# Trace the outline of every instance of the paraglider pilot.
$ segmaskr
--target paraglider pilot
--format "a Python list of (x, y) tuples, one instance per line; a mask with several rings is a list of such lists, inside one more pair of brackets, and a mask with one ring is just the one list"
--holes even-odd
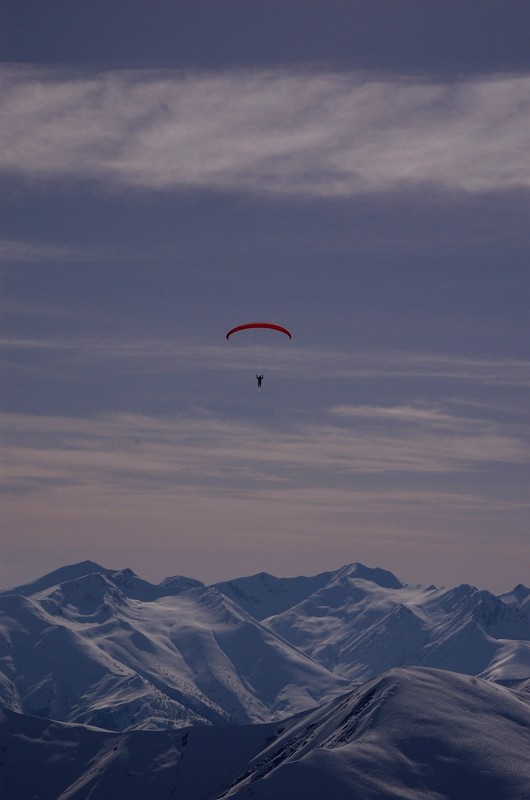
[(257, 387), (260, 388), (261, 388), (263, 377), (264, 377), (263, 374), (259, 374), (261, 375), (256, 375), (257, 383)]

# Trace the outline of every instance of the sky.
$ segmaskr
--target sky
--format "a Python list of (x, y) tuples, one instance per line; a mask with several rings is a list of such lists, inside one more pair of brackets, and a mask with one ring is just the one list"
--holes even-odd
[[(530, 5), (516, 0), (326, 0), (3, 0), (0, 16), (0, 211), (2, 507), (0, 587), (14, 586), (66, 564), (90, 559), (110, 568), (129, 568), (152, 582), (177, 573), (211, 582), (267, 571), (279, 576), (316, 574), (356, 561), (390, 570), (407, 583), (449, 586), (465, 582), (500, 593), (530, 580), (530, 221)], [(265, 320), (290, 328), (292, 341), (278, 333), (262, 350), (224, 336), (232, 326)], [(257, 392), (255, 370), (264, 370), (263, 388)]]

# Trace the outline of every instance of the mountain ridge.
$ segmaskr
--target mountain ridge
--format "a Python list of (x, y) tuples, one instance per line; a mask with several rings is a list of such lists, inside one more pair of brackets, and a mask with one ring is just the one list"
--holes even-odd
[(530, 796), (530, 762), (527, 757), (530, 722), (530, 696), (486, 681), (441, 670), (413, 667), (393, 669), (321, 705), (277, 722), (222, 727), (196, 727), (165, 731), (130, 730), (119, 734), (87, 726), (61, 723), (0, 709), (0, 745), (2, 752), (0, 788), (6, 800), (18, 800), (38, 796), (40, 800), (101, 800), (125, 794), (130, 800), (143, 800), (147, 797), (192, 797), (196, 800), (241, 800), (250, 796), (258, 800), (274, 800), (295, 795), (309, 800), (330, 796), (337, 800), (471, 800), (517, 800)]
[(130, 570), (96, 571), (42, 590), (42, 582), (36, 582), (37, 592), (0, 595), (3, 618), (0, 628), (0, 693), (4, 704), (13, 709), (67, 721), (76, 721), (116, 730), (138, 727), (164, 728), (189, 724), (223, 724), (264, 721), (319, 702), (324, 696), (344, 689), (348, 681), (330, 673), (309, 656), (304, 655), (261, 624), (215, 588), (201, 585), (188, 587), (170, 581), (161, 586), (142, 581)]
[[(355, 563), (310, 577), (276, 578), (265, 573), (207, 586), (191, 577), (175, 576), (154, 584), (140, 578), (130, 569), (110, 570), (88, 560), (53, 572), (24, 586), (0, 592), (0, 701), (12, 710), (119, 730), (266, 722), (315, 706), (394, 667), (420, 666), (446, 669), (514, 685), (530, 678), (530, 616), (527, 612), (525, 587), (516, 587), (506, 600), (466, 584), (448, 589), (405, 584), (388, 571)], [(284, 610), (263, 618), (264, 612), (280, 608)]]

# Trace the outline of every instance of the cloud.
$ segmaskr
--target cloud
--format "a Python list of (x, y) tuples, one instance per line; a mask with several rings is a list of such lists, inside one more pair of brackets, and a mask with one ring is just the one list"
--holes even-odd
[(362, 352), (359, 356), (336, 353), (328, 353), (329, 374), (345, 377), (351, 376), (366, 377), (384, 376), (390, 378), (421, 378), (425, 380), (463, 381), (478, 385), (517, 386), (530, 387), (530, 361), (526, 359), (473, 357), (433, 354), (422, 352), (399, 351), (381, 352)]
[(405, 406), (385, 407), (341, 405), (331, 409), (331, 413), (338, 417), (353, 417), (384, 421), (394, 423), (427, 424), (438, 427), (452, 427), (455, 423), (455, 417), (436, 408)]
[[(294, 342), (274, 353), (274, 371), (296, 377), (319, 380), (334, 379), (420, 379), (424, 381), (452, 381), (480, 386), (513, 387), (530, 387), (530, 361), (522, 358), (485, 358), (433, 354), (426, 352), (362, 350), (355, 352), (334, 349), (302, 347)], [(219, 332), (220, 344), (202, 343), (193, 339), (143, 338), (128, 338), (95, 337), (62, 339), (0, 336), (0, 356), (25, 353), (26, 358), (19, 368), (31, 372), (35, 367), (30, 355), (46, 359), (47, 364), (62, 367), (99, 365), (111, 362), (116, 371), (151, 374), (159, 372), (166, 374), (184, 369), (201, 373), (205, 370), (228, 371), (248, 371), (251, 358), (243, 359), (240, 351), (224, 341), (224, 330)], [(399, 418), (429, 416), (436, 423), (435, 415), (442, 413), (432, 408), (408, 407), (382, 408), (341, 405), (333, 411), (338, 416), (373, 416)], [(35, 304), (12, 309), (20, 313), (57, 315), (58, 309), (54, 306)]]
[(111, 259), (115, 261), (147, 260), (150, 256), (140, 253), (138, 249), (110, 248), (105, 249), (96, 246), (84, 247), (76, 247), (60, 243), (50, 243), (39, 241), (27, 241), (11, 239), (0, 239), (0, 263), (44, 263), (48, 262), (59, 263), (75, 263), (98, 264), (103, 260)]
[(59, 244), (56, 245), (38, 242), (26, 242), (19, 240), (9, 240), (5, 239), (0, 241), (0, 262), (60, 262), (74, 260), (76, 261), (95, 260), (95, 254), (82, 249)]
[[(5, 526), (3, 546), (6, 553), (34, 553), (37, 547), (55, 565), (92, 556), (101, 562), (126, 563), (144, 572), (148, 563), (160, 578), (176, 571), (216, 580), (259, 569), (276, 570), (280, 553), (284, 571), (318, 570), (353, 559), (391, 567), (401, 561), (413, 580), (420, 560), (431, 561), (430, 574), (447, 564), (447, 575), (453, 575), (455, 553), (467, 555), (469, 564), (495, 564), (494, 577), (499, 582), (499, 565), (507, 559), (506, 588), (513, 579), (513, 570), (524, 561), (529, 503), (523, 476), (510, 488), (510, 465), (515, 464), (520, 477), (529, 461), (527, 444), (501, 425), (474, 418), (462, 420), (440, 408), (455, 424), (431, 429), (426, 419), (411, 424), (412, 410), (392, 421), (387, 416), (374, 428), (365, 425), (374, 417), (328, 414), (283, 431), (270, 424), (245, 422), (203, 412), (164, 416), (109, 414), (88, 418), (7, 413), (0, 415), (3, 450), (2, 506)], [(213, 555), (207, 567), (203, 553)], [(6, 582), (14, 583), (6, 566)]]
[(124, 414), (109, 414), (90, 419), (14, 414), (1, 414), (0, 425), (3, 430), (5, 470), (4, 490), (17, 493), (47, 490), (50, 485), (99, 486), (102, 491), (165, 491), (184, 486), (200, 489), (206, 493), (228, 492), (243, 493), (268, 487), (278, 491), (325, 486), (348, 486), (353, 475), (414, 474), (444, 474), (483, 469), (486, 464), (529, 463), (528, 452), (522, 441), (495, 423), (478, 420), (454, 419), (453, 427), (410, 426), (411, 411), (404, 416), (397, 415), (393, 427), (372, 429), (352, 424), (331, 424), (324, 419), (292, 428), (288, 434), (272, 426), (228, 419), (204, 412), (164, 417)]
[(116, 71), (76, 74), (48, 69), (10, 66), (2, 70), (0, 84), (3, 100), (0, 170), (29, 179), (72, 178), (94, 181), (108, 187), (131, 186), (147, 190), (202, 189), (341, 197), (425, 184), (444, 189), (480, 192), (530, 187), (530, 76), (493, 77), (447, 82), (380, 77), (351, 72), (243, 71), (188, 73), (162, 71)]

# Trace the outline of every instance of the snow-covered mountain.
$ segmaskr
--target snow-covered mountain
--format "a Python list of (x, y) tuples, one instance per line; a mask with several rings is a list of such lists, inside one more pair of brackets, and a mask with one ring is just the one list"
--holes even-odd
[(519, 583), (511, 592), (500, 595), (500, 599), (506, 604), (520, 608), (525, 608), (526, 611), (530, 611), (530, 589)]
[(112, 730), (147, 729), (272, 721), (317, 705), (394, 667), (418, 665), (485, 677), (509, 685), (530, 677), (530, 611), (527, 602), (529, 591), (520, 586), (500, 598), (465, 584), (451, 589), (407, 585), (385, 570), (354, 564), (312, 577), (278, 578), (263, 573), (207, 587), (195, 579), (177, 576), (152, 585), (129, 570), (110, 570), (88, 561), (53, 572), (32, 583), (0, 593), (0, 703), (12, 710), (63, 721), (89, 724)]
[(214, 584), (220, 591), (243, 607), (257, 619), (261, 620), (281, 613), (300, 603), (346, 574), (351, 578), (364, 579), (390, 588), (397, 588), (402, 585), (394, 575), (386, 570), (369, 568), (357, 563), (348, 565), (336, 571), (329, 571), (310, 577), (302, 576), (291, 578), (279, 578), (264, 572), (251, 576)]
[(144, 800), (148, 797), (184, 797), (196, 800), (275, 800), (294, 797), (306, 800), (398, 800), (523, 800), (530, 797), (529, 733), (530, 729), (530, 696), (475, 678), (427, 668), (398, 668), (388, 672), (322, 706), (275, 723), (222, 727), (197, 727), (175, 731), (133, 731), (113, 733), (84, 726), (61, 723), (0, 710), (0, 793), (5, 800), (106, 800), (110, 797)]
[[(451, 589), (438, 589), (433, 586), (408, 586), (386, 571), (353, 564), (315, 578), (316, 590), (311, 593), (309, 583), (303, 584), (299, 578), (270, 580), (268, 576), (242, 579), (228, 583), (231, 597), (242, 595), (250, 611), (254, 597), (264, 625), (335, 673), (340, 674), (355, 682), (364, 681), (394, 666), (415, 665), (431, 666), (494, 679), (517, 679), (530, 676), (530, 607), (525, 603), (530, 591), (520, 586), (511, 593), (501, 597), (465, 584)], [(267, 618), (260, 611), (280, 605), (277, 599), (295, 596), (298, 603)], [(308, 588), (305, 599), (301, 588)], [(217, 584), (224, 591), (225, 584)]]
[(347, 680), (331, 672), (278, 637), (216, 589), (186, 578), (171, 578), (156, 586), (140, 579), (129, 570), (111, 571), (89, 562), (59, 571), (59, 583), (52, 584), (57, 574), (0, 595), (0, 698), (3, 705), (13, 710), (70, 722), (80, 722), (114, 730), (134, 728), (164, 728), (194, 724), (225, 724), (271, 720), (314, 705), (348, 687)]
[(309, 596), (323, 588), (334, 576), (335, 572), (326, 572), (310, 577), (303, 576), (292, 578), (278, 578), (265, 572), (255, 575), (218, 583), (213, 585), (259, 620), (281, 613), (303, 601)]

